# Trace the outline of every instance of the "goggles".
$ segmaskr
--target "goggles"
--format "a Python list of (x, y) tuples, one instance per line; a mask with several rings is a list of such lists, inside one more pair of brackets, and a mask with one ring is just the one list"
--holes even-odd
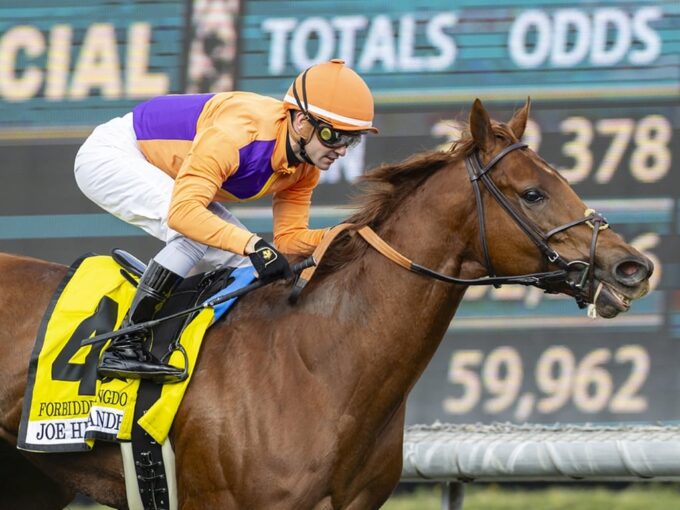
[(337, 148), (344, 147), (350, 148), (356, 146), (360, 142), (363, 132), (350, 132), (337, 130), (330, 125), (320, 121), (309, 115), (306, 117), (314, 127), (317, 137), (324, 146), (335, 149)]

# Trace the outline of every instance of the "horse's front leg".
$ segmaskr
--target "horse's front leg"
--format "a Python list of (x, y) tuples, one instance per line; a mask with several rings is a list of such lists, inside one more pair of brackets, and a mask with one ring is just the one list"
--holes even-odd
[(354, 494), (351, 500), (339, 507), (343, 510), (364, 510), (379, 509), (390, 496), (400, 480), (402, 467), (404, 423), (405, 417), (405, 407), (403, 404), (378, 439), (376, 448), (372, 451), (364, 465), (350, 485), (350, 493)]

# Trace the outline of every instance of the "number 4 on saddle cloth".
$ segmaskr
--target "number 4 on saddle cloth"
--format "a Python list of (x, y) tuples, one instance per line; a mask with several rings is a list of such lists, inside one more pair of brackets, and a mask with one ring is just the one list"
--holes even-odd
[[(138, 380), (98, 380), (97, 364), (105, 343), (81, 346), (81, 340), (114, 330), (119, 327), (132, 301), (135, 291), (135, 277), (119, 263), (120, 257), (85, 255), (72, 265), (57, 290), (43, 318), (31, 358), (17, 446), (25, 450), (45, 452), (64, 452), (89, 450), (97, 439), (116, 441), (130, 441), (135, 422), (156, 442), (163, 444), (190, 379), (205, 331), (234, 304), (236, 297), (215, 306), (202, 308), (194, 313), (160, 322), (152, 330), (150, 352), (169, 364), (188, 369), (188, 377), (180, 383), (163, 386)], [(182, 282), (155, 318), (165, 317), (245, 287), (256, 278), (252, 267), (235, 269), (227, 268), (190, 277)]]

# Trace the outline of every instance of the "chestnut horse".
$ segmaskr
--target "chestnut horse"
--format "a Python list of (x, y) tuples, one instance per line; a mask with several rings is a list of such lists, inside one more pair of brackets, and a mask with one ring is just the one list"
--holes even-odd
[[(381, 166), (365, 176), (366, 190), (359, 208), (348, 222), (369, 227), (413, 264), (406, 270), (367, 244), (357, 233), (343, 232), (332, 245), (295, 305), (289, 304), (290, 282), (277, 282), (243, 297), (229, 316), (209, 329), (193, 376), (170, 435), (177, 459), (178, 496), (180, 509), (375, 509), (384, 503), (400, 479), (405, 406), (408, 394), (436, 351), (468, 286), (488, 275), (497, 276), (484, 282), (536, 284), (548, 291), (572, 295), (583, 305), (593, 301), (600, 316), (613, 318), (648, 291), (651, 262), (612, 231), (600, 215), (590, 212), (558, 172), (520, 141), (527, 121), (529, 102), (506, 125), (492, 120), (478, 99), (472, 106), (467, 133), (446, 152), (422, 153), (398, 164)], [(66, 270), (62, 265), (4, 254), (0, 258), (0, 440), (0, 508), (61, 509), (79, 492), (116, 509), (127, 507), (119, 446), (99, 442), (90, 453), (32, 454), (15, 450), (28, 362), (42, 315)]]

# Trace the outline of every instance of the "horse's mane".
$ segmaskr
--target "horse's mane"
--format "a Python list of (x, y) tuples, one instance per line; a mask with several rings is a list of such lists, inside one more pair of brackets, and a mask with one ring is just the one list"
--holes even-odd
[[(460, 138), (452, 143), (451, 147), (446, 151), (437, 150), (419, 153), (397, 163), (379, 165), (360, 177), (358, 184), (363, 191), (352, 199), (352, 206), (358, 210), (344, 221), (361, 227), (367, 225), (374, 229), (378, 228), (403, 202), (408, 197), (430, 177), (441, 169), (466, 157), (477, 148), (469, 130), (469, 126), (465, 122)], [(339, 235), (328, 250), (319, 267), (318, 274), (333, 272), (361, 256), (367, 250), (368, 244), (356, 234), (346, 232)], [(517, 142), (516, 138), (507, 125), (492, 120), (492, 127), (495, 135), (508, 143)]]

